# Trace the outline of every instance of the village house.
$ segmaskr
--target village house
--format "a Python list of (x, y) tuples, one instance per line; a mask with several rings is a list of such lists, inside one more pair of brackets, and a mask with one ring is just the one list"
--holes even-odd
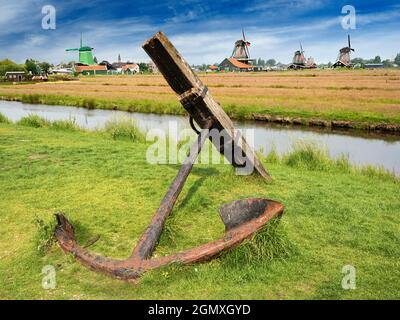
[(107, 67), (103, 65), (92, 66), (76, 65), (75, 68), (75, 72), (80, 74), (87, 75), (94, 75), (107, 74)]
[(115, 62), (111, 64), (110, 70), (115, 70), (117, 73), (122, 74), (126, 74), (124, 73), (130, 74), (137, 73), (140, 71), (138, 65), (132, 62), (126, 61), (128, 62), (122, 62), (121, 56), (119, 54), (118, 56), (118, 62)]
[(5, 80), (7, 81), (14, 82), (20, 82), (25, 81), (27, 80), (26, 73), (23, 71), (14, 71), (12, 72), (6, 72), (5, 76)]
[(221, 62), (219, 66), (219, 70), (224, 71), (230, 71), (243, 72), (252, 71), (254, 70), (254, 66), (246, 63), (241, 62), (234, 58), (226, 58)]
[(140, 71), (139, 65), (134, 63), (130, 64), (127, 64), (122, 67), (122, 73), (127, 74), (132, 74), (139, 73)]

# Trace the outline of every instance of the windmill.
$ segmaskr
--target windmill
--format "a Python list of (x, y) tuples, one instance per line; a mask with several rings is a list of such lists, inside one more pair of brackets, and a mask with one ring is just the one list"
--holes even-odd
[(313, 57), (309, 57), (307, 60), (306, 64), (306, 68), (309, 69), (313, 69), (317, 68), (317, 65)]
[(351, 51), (355, 52), (355, 49), (351, 47), (351, 42), (350, 35), (348, 35), (348, 46), (341, 49), (340, 49), (337, 61), (333, 66), (334, 68), (341, 67), (345, 67), (350, 68), (352, 67), (351, 58)]
[(250, 59), (250, 54), (249, 50), (250, 42), (247, 41), (245, 35), (243, 28), (242, 30), (242, 34), (243, 38), (239, 40), (236, 41), (234, 47), (231, 57), (241, 62), (246, 64), (250, 64), (252, 61), (256, 61), (254, 59)]
[(289, 67), (291, 69), (301, 69), (305, 68), (306, 63), (306, 59), (304, 55), (304, 51), (301, 42), (300, 43), (300, 50), (297, 50), (294, 55), (292, 63)]
[(66, 49), (67, 52), (79, 51), (79, 65), (94, 66), (98, 64), (95, 61), (93, 56), (93, 52), (94, 48), (86, 46), (83, 46), (83, 43), (82, 34), (81, 32), (80, 47), (81, 48)]
[(292, 63), (288, 66), (288, 69), (298, 70), (301, 69), (309, 69), (316, 68), (316, 65), (313, 58), (310, 57), (307, 62), (304, 54), (305, 52), (302, 47), (302, 43), (300, 41), (300, 50), (297, 50), (294, 55)]

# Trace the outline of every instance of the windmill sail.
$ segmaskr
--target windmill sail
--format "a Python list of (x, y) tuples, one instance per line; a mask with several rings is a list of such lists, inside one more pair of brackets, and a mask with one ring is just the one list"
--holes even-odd
[(239, 61), (247, 64), (253, 61), (250, 57), (249, 46), (250, 48), (250, 42), (247, 41), (245, 35), (243, 28), (242, 30), (242, 39), (236, 41), (234, 47), (231, 58), (232, 57)]
[(356, 50), (351, 47), (351, 42), (350, 35), (348, 35), (348, 46), (340, 49), (337, 61), (333, 66), (334, 67), (350, 67), (352, 66), (351, 59), (351, 51), (355, 51)]

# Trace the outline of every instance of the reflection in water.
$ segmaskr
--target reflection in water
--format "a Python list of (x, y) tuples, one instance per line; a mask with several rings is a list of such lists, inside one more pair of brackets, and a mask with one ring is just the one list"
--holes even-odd
[[(254, 144), (256, 150), (261, 150), (265, 155), (273, 147), (281, 154), (289, 150), (295, 141), (302, 140), (311, 140), (328, 149), (331, 156), (336, 157), (344, 154), (348, 156), (351, 162), (355, 164), (384, 166), (388, 170), (400, 174), (400, 136), (369, 133), (362, 131), (341, 131), (321, 130), (306, 128), (278, 126), (260, 122), (235, 122), (236, 127), (243, 130), (253, 129), (255, 134)], [(74, 119), (79, 126), (90, 129), (101, 128), (108, 120), (122, 116), (136, 119), (138, 125), (141, 130), (146, 131), (150, 129), (157, 128), (168, 131), (171, 123), (176, 123), (179, 129), (190, 128), (187, 117), (177, 116), (148, 114), (106, 110), (90, 110), (82, 108), (24, 104), (17, 102), (0, 101), (0, 112), (15, 122), (27, 114), (36, 114), (49, 120)]]

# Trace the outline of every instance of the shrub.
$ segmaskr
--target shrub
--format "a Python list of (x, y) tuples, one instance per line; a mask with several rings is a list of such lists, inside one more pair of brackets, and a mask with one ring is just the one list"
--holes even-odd
[(80, 106), (91, 110), (96, 108), (96, 100), (94, 99), (84, 99), (81, 104)]
[(57, 130), (62, 130), (75, 131), (80, 130), (80, 127), (76, 124), (75, 120), (71, 120), (57, 120), (51, 123), (51, 128)]
[(284, 156), (283, 160), (288, 166), (302, 168), (310, 170), (324, 170), (328, 169), (331, 165), (331, 161), (328, 154), (327, 150), (320, 148), (312, 142), (304, 141), (298, 141), (293, 146), (293, 150), (289, 153)]
[(22, 95), (21, 100), (21, 102), (25, 103), (34, 104), (39, 104), (41, 101), (41, 96), (37, 94), (30, 94), (26, 95)]
[(48, 77), (48, 81), (75, 81), (79, 80), (78, 78), (72, 75), (66, 74), (55, 74), (53, 75), (49, 75)]
[(45, 127), (49, 127), (50, 126), (50, 122), (47, 120), (37, 115), (32, 114), (30, 115), (29, 115), (20, 119), (17, 123), (19, 125), (37, 128)]
[(120, 118), (118, 119), (114, 119), (109, 121), (105, 124), (104, 131), (110, 135), (114, 140), (120, 139), (125, 140), (130, 140), (134, 142), (144, 142), (145, 138), (144, 134), (139, 130), (134, 119), (126, 118)]
[(51, 247), (54, 244), (55, 240), (54, 232), (56, 225), (55, 219), (53, 219), (49, 222), (45, 222), (45, 221), (36, 216), (34, 220), (34, 223), (37, 229), (37, 233), (35, 238), (36, 242), (36, 248), (39, 254), (45, 254)]

